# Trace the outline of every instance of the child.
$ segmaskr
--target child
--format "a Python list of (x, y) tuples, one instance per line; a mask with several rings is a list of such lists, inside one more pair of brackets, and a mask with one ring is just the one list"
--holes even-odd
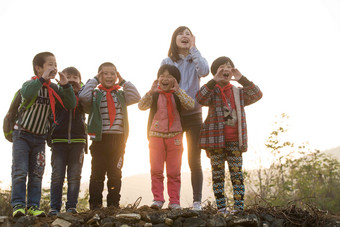
[[(119, 207), (121, 183), (123, 161), (125, 150), (125, 146), (128, 136), (129, 130), (128, 121), (127, 106), (136, 103), (140, 100), (140, 95), (135, 87), (131, 82), (127, 82), (121, 77), (114, 64), (107, 62), (99, 66), (98, 75), (87, 82), (79, 96), (80, 102), (86, 113), (89, 113), (88, 128), (88, 133), (93, 141), (90, 147), (92, 159), (91, 173), (89, 189), (90, 198), (89, 201), (91, 210), (102, 207), (102, 194), (104, 185), (105, 175), (108, 177), (107, 186), (108, 190), (107, 199), (107, 206)], [(123, 91), (118, 89), (123, 86)], [(115, 83), (118, 78), (118, 84)], [(98, 89), (95, 89), (99, 83)]]
[(163, 183), (164, 178), (163, 174), (164, 166), (164, 162), (166, 162), (167, 178), (168, 182), (167, 185), (170, 203), (169, 201), (169, 209), (180, 209), (180, 196), (181, 174), (181, 162), (183, 149), (182, 140), (182, 129), (180, 115), (181, 109), (192, 109), (194, 106), (194, 100), (183, 91), (178, 85), (181, 79), (179, 70), (174, 66), (166, 64), (160, 67), (157, 76), (158, 80), (155, 80), (150, 91), (140, 100), (138, 105), (139, 109), (144, 110), (151, 108), (148, 123), (148, 132), (150, 155), (151, 174), (152, 184), (152, 192), (154, 197), (154, 201), (151, 207), (161, 209), (164, 203), (164, 199), (163, 192), (164, 188)]
[(77, 213), (76, 207), (78, 202), (78, 198), (80, 186), (81, 175), (85, 150), (87, 145), (86, 141), (87, 137), (85, 130), (85, 114), (79, 106), (78, 101), (78, 95), (81, 85), (81, 76), (79, 71), (74, 67), (68, 67), (62, 71), (66, 76), (73, 89), (77, 99), (77, 104), (75, 109), (69, 110), (62, 108), (58, 108), (56, 114), (56, 123), (52, 124), (51, 134), (50, 139), (52, 155), (51, 162), (52, 167), (51, 186), (50, 196), (51, 200), (49, 216), (57, 215), (60, 212), (62, 204), (62, 193), (66, 169), (67, 167), (67, 183), (68, 181), (67, 193), (66, 212), (73, 213)]
[[(201, 128), (200, 143), (201, 148), (206, 150), (208, 156), (211, 160), (213, 188), (217, 206), (220, 212), (227, 213), (226, 206), (226, 201), (224, 192), (225, 172), (225, 161), (227, 161), (233, 187), (234, 197), (234, 208), (233, 212), (244, 209), (244, 196), (245, 190), (243, 182), (242, 165), (242, 152), (247, 152), (247, 135), (245, 113), (244, 107), (254, 103), (262, 98), (262, 93), (258, 87), (251, 82), (236, 69), (232, 61), (227, 57), (221, 57), (212, 62), (211, 71), (214, 76), (208, 83), (201, 87), (196, 96), (197, 101), (204, 106), (209, 106), (208, 115)], [(237, 88), (230, 83), (231, 80), (235, 80), (243, 86), (243, 88)]]
[[(180, 26), (173, 33), (170, 46), (168, 53), (168, 58), (164, 59), (161, 64), (168, 64), (176, 66), (179, 70), (181, 74), (181, 81), (178, 86), (183, 89), (186, 93), (194, 99), (196, 94), (200, 87), (200, 78), (209, 75), (209, 66), (206, 60), (201, 55), (195, 45), (195, 38), (189, 28), (184, 26)], [(188, 147), (188, 160), (191, 173), (191, 182), (193, 190), (193, 210), (201, 210), (203, 176), (201, 164), (201, 150), (199, 147), (199, 133), (202, 122), (202, 112), (201, 107), (195, 100), (195, 107), (190, 110), (184, 110), (181, 112), (183, 132), (185, 130)]]
[[(55, 56), (51, 53), (47, 52), (43, 52), (36, 55), (33, 60), (33, 68), (36, 76), (24, 83), (21, 89), (22, 100), (31, 101), (35, 101), (32, 105), (20, 115), (13, 132), (12, 188), (11, 199), (11, 204), (13, 207), (13, 217), (18, 217), (26, 214), (25, 210), (26, 204), (28, 215), (39, 216), (45, 216), (45, 213), (39, 209), (41, 196), (41, 186), (45, 163), (45, 135), (47, 131), (48, 119), (51, 109), (55, 122), (55, 109), (56, 99), (65, 109), (71, 109), (75, 107), (76, 103), (76, 98), (66, 76), (61, 72), (59, 72), (60, 80), (55, 80), (62, 86), (60, 87), (50, 81), (55, 78), (57, 71), (57, 66)], [(26, 203), (26, 180), (28, 176), (27, 188), (27, 205)]]

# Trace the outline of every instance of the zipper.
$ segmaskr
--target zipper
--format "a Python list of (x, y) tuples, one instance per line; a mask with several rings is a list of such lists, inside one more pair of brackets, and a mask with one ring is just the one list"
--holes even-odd
[(73, 111), (69, 110), (69, 118), (68, 133), (68, 144), (71, 144), (71, 132), (72, 118), (72, 112)]

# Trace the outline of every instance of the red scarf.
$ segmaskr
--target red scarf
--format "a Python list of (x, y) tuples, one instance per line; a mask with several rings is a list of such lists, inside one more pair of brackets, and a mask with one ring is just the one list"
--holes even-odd
[(164, 94), (166, 96), (167, 102), (167, 107), (169, 122), (169, 129), (170, 129), (173, 123), (174, 119), (173, 106), (171, 97), (174, 92), (175, 91), (171, 90), (167, 92), (163, 91), (159, 86), (159, 93)]
[(216, 84), (216, 87), (219, 89), (222, 96), (223, 101), (228, 109), (229, 107), (226, 96), (225, 92), (230, 89), (232, 88), (232, 84), (228, 83), (227, 85), (222, 88), (220, 85)]
[[(60, 97), (54, 89), (50, 87), (51, 81), (49, 80), (45, 82), (42, 85), (48, 89), (48, 93), (50, 102), (51, 110), (52, 110), (53, 118), (54, 121), (57, 125), (57, 122), (55, 120), (55, 98), (57, 98), (57, 99), (61, 105), (65, 108), (63, 102)], [(31, 78), (33, 79), (39, 79), (39, 77), (37, 76), (33, 77)]]
[(113, 124), (115, 119), (116, 111), (115, 104), (113, 98), (110, 91), (117, 90), (121, 87), (119, 85), (115, 85), (112, 87), (108, 89), (106, 88), (101, 84), (97, 87), (100, 89), (104, 91), (106, 91), (106, 95), (107, 105), (109, 113), (110, 123), (110, 128)]

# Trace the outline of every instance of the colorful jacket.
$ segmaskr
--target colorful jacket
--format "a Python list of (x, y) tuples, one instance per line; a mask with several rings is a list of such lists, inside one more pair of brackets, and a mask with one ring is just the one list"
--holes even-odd
[[(93, 141), (101, 141), (102, 137), (102, 118), (100, 110), (100, 106), (101, 100), (104, 95), (103, 91), (96, 88), (99, 82), (95, 77), (86, 83), (81, 90), (79, 96), (79, 101), (85, 112), (89, 114), (88, 121), (88, 134)], [(123, 81), (120, 85), (123, 87), (123, 92), (122, 90), (114, 91), (122, 107), (123, 115), (123, 119), (124, 137), (126, 142), (128, 137), (129, 131), (128, 117), (127, 106), (137, 103), (140, 99), (140, 95), (134, 85), (130, 82)]]
[[(215, 80), (210, 80), (207, 84), (203, 85), (196, 95), (196, 98), (199, 103), (204, 106), (209, 106), (208, 114), (206, 119), (202, 125), (200, 135), (200, 148), (208, 150), (225, 148), (226, 143), (224, 133), (224, 114), (223, 109), (224, 103), (219, 89), (215, 86), (216, 84)], [(244, 76), (238, 81), (243, 87), (243, 88), (232, 87), (237, 111), (239, 147), (240, 151), (246, 152), (248, 147), (247, 140), (247, 129), (245, 112), (244, 107), (254, 103), (262, 98), (262, 93), (257, 85), (251, 82)]]
[[(158, 103), (160, 93), (154, 93), (152, 96), (147, 93), (147, 94), (143, 96), (143, 98), (139, 101), (138, 106), (140, 110), (146, 110), (150, 108), (147, 131), (148, 139), (150, 135), (150, 131), (154, 117), (157, 112), (158, 108), (159, 108)], [(173, 94), (174, 102), (175, 100), (174, 106), (178, 112), (179, 113), (181, 113), (183, 109), (185, 110), (189, 110), (194, 108), (195, 101), (188, 95), (187, 95), (183, 89), (180, 89)]]

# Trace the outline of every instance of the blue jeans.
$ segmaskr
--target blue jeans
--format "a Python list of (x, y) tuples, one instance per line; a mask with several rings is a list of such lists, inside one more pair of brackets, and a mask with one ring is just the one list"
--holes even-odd
[(12, 181), (11, 204), (13, 207), (19, 204), (25, 206), (26, 204), (26, 180), (28, 175), (27, 190), (27, 207), (36, 206), (40, 207), (41, 191), (41, 187), (45, 164), (45, 136), (41, 135), (36, 135), (23, 131), (14, 130), (13, 135), (12, 162)]
[(51, 200), (51, 208), (60, 212), (62, 205), (62, 201), (63, 187), (66, 170), (67, 168), (67, 195), (66, 210), (70, 208), (76, 208), (78, 201), (79, 192), (80, 188), (81, 175), (84, 157), (84, 152), (85, 144), (81, 143), (74, 143), (70, 144), (64, 143), (54, 143), (51, 148), (52, 154), (51, 161), (52, 169), (50, 198)]

